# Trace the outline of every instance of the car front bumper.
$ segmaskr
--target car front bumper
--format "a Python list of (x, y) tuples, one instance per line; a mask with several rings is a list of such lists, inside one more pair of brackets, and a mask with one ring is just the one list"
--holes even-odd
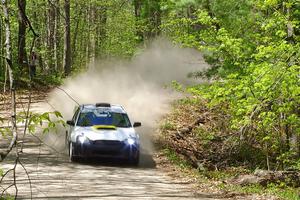
[(94, 157), (102, 157), (113, 158), (128, 159), (137, 158), (139, 153), (139, 145), (137, 144), (129, 145), (127, 142), (123, 141), (98, 140), (96, 141), (87, 141), (83, 143), (79, 142), (73, 143), (74, 151), (74, 156), (83, 158)]

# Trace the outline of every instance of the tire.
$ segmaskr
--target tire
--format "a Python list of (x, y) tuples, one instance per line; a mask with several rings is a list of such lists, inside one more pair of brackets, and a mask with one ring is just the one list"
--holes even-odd
[(75, 145), (74, 147), (71, 141), (69, 144), (69, 157), (71, 162), (78, 162), (79, 161), (78, 157), (74, 156), (75, 149)]
[(69, 146), (68, 145), (68, 131), (66, 131), (65, 136), (65, 147)]
[(139, 164), (140, 157), (140, 153), (141, 152), (137, 151), (137, 155), (138, 156), (134, 157), (133, 156), (129, 158), (129, 163), (134, 166), (138, 166)]

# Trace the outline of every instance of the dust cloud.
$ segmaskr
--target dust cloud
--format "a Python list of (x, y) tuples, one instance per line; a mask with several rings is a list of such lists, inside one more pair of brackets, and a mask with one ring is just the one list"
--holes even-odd
[[(178, 98), (179, 94), (165, 87), (175, 80), (183, 84), (188, 84), (196, 80), (187, 79), (187, 74), (191, 72), (203, 69), (207, 67), (201, 55), (198, 51), (187, 48), (181, 48), (164, 39), (160, 38), (153, 42), (149, 48), (137, 55), (129, 61), (120, 60), (118, 61), (98, 61), (90, 66), (88, 71), (75, 77), (68, 79), (62, 87), (63, 89), (81, 104), (101, 102), (106, 102), (123, 105), (130, 117), (132, 122), (138, 121), (142, 123), (142, 128), (138, 128), (137, 130), (141, 137), (141, 145), (148, 153), (152, 153), (151, 139), (161, 117), (168, 112), (170, 103), (173, 99)], [(50, 102), (56, 109), (62, 113), (66, 120), (71, 118), (76, 104), (60, 90), (57, 89), (50, 94)]]

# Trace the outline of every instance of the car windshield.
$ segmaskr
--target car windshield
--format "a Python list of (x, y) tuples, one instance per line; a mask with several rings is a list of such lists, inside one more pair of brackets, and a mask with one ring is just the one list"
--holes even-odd
[(91, 110), (89, 111), (81, 112), (77, 123), (78, 126), (88, 127), (86, 126), (103, 125), (110, 125), (124, 128), (131, 127), (131, 124), (127, 115), (128, 114), (122, 113), (118, 113), (102, 110)]

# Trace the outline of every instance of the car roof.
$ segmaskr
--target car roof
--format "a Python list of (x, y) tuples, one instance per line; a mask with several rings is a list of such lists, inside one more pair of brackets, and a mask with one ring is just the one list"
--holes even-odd
[(80, 110), (84, 112), (84, 111), (98, 109), (106, 109), (104, 110), (112, 112), (117, 113), (126, 113), (125, 109), (120, 105), (114, 104), (104, 104), (100, 103), (102, 104), (84, 104), (80, 105)]

